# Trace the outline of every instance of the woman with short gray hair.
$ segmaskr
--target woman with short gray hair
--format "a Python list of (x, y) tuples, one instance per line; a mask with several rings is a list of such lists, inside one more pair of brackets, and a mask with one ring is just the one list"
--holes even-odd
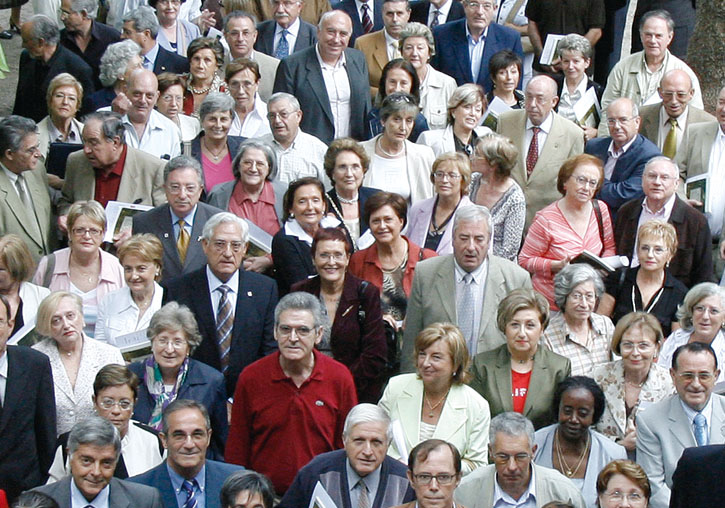
[(88, 96), (84, 105), (84, 112), (96, 111), (100, 108), (110, 106), (117, 95), (123, 91), (123, 87), (133, 71), (142, 67), (141, 49), (137, 43), (128, 39), (109, 45), (100, 60), (100, 72), (99, 79), (104, 88), (96, 91)]
[(614, 326), (610, 318), (596, 313), (597, 304), (604, 291), (604, 285), (600, 276), (591, 266), (581, 263), (568, 265), (556, 274), (554, 281), (554, 299), (561, 312), (553, 315), (542, 337), (542, 343), (557, 354), (569, 358), (572, 368), (572, 376), (588, 375), (594, 367), (611, 360), (610, 347)]
[(225, 377), (217, 370), (190, 357), (193, 352), (201, 343), (202, 339), (194, 315), (188, 307), (170, 301), (154, 314), (145, 334), (151, 341), (151, 357), (131, 363), (128, 368), (137, 375), (141, 382), (138, 389), (138, 396), (134, 409), (133, 418), (160, 431), (162, 427), (162, 412), (173, 400), (190, 399), (203, 404), (209, 411), (213, 433), (210, 447), (211, 457), (216, 460), (222, 460), (228, 428), (227, 421)]

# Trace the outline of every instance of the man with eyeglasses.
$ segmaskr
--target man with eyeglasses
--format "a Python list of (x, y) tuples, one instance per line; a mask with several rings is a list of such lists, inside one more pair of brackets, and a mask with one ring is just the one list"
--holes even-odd
[(286, 493), (298, 471), (317, 455), (342, 448), (344, 422), (349, 412), (358, 402), (353, 378), (347, 367), (316, 350), (315, 345), (323, 340), (325, 320), (320, 299), (308, 293), (294, 292), (284, 296), (274, 310), (274, 336), (278, 345), (277, 352), (253, 363), (243, 371), (236, 385), (225, 455), (226, 462), (238, 464), (266, 475), (272, 482), (278, 496)]
[(203, 188), (203, 174), (199, 162), (192, 157), (181, 155), (169, 161), (164, 168), (164, 187), (167, 203), (133, 216), (133, 233), (151, 233), (161, 240), (163, 247), (163, 268), (161, 282), (201, 269), (206, 264), (206, 256), (202, 248), (201, 237), (204, 226), (210, 218), (222, 210), (199, 201)]
[[(227, 395), (232, 397), (238, 376), (244, 368), (275, 350), (273, 335), (273, 316), (278, 297), (276, 283), (271, 278), (242, 268), (243, 259), (246, 252), (249, 235), (249, 227), (246, 221), (228, 212), (221, 212), (209, 218), (203, 228), (201, 242), (207, 262), (205, 266), (165, 282), (164, 303), (174, 301), (189, 308), (195, 316), (202, 339), (201, 343), (192, 354), (194, 358), (222, 372), (225, 376)], [(198, 241), (195, 237), (187, 241)]]
[(445, 441), (438, 439), (428, 439), (415, 446), (409, 453), (407, 477), (416, 494), (416, 500), (401, 505), (395, 508), (454, 508), (454, 490), (461, 482), (461, 459), (460, 454), (456, 447)]
[(699, 342), (692, 342), (679, 347), (673, 354), (670, 372), (677, 393), (638, 412), (636, 419), (636, 453), (637, 461), (648, 475), (652, 489), (650, 508), (665, 508), (669, 506), (673, 474), (684, 449), (691, 447), (725, 443), (725, 398), (712, 392), (720, 372), (715, 352), (710, 345)]
[(176, 399), (163, 410), (161, 439), (167, 452), (167, 458), (162, 463), (146, 472), (130, 478), (130, 482), (156, 488), (160, 493), (164, 508), (196, 508), (202, 506), (206, 508), (221, 508), (220, 493), (225, 479), (242, 468), (237, 466), (209, 459), (206, 456), (211, 440), (212, 431), (208, 412), (205, 406), (197, 401), (186, 399)]
[(556, 470), (537, 465), (532, 462), (537, 447), (534, 438), (535, 431), (532, 423), (520, 413), (506, 412), (498, 415), (491, 420), (489, 431), (489, 450), (495, 464), (478, 468), (464, 478), (455, 492), (455, 501), (467, 508), (502, 508), (514, 506), (518, 508), (535, 508), (542, 507), (552, 501), (567, 503), (576, 508), (587, 508), (579, 488), (569, 479)]
[(596, 197), (609, 205), (611, 215), (615, 217), (620, 207), (626, 202), (643, 196), (642, 179), (645, 164), (654, 157), (662, 155), (657, 146), (639, 133), (640, 119), (638, 106), (629, 97), (622, 97), (610, 103), (606, 110), (606, 123), (609, 129), (610, 137), (599, 137), (588, 141), (584, 149), (585, 153), (598, 157), (604, 165), (604, 173), (605, 179)]
[(454, 78), (459, 86), (466, 83), (475, 83), (481, 85), (488, 94), (493, 88), (493, 83), (489, 71), (489, 61), (494, 54), (505, 49), (514, 51), (523, 61), (523, 53), (520, 34), (514, 29), (492, 22), (498, 6), (498, 0), (463, 0), (465, 19), (460, 19), (440, 25), (433, 29), (436, 50), (431, 62), (434, 68)]
[(678, 196), (676, 192), (679, 182), (679, 172), (676, 164), (666, 157), (658, 156), (651, 159), (645, 164), (642, 182), (644, 197), (630, 200), (619, 209), (614, 227), (615, 240), (618, 254), (631, 258), (630, 266), (635, 267), (640, 265), (636, 249), (639, 227), (650, 219), (663, 219), (673, 225), (677, 233), (678, 247), (669, 269), (673, 276), (686, 286), (691, 287), (698, 283), (711, 281), (713, 273), (711, 232), (705, 216)]

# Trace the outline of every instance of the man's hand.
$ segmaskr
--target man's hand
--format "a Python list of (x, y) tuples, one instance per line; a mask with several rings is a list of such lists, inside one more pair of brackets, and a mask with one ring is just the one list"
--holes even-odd
[(64, 233), (68, 234), (67, 225), (67, 215), (62, 215), (58, 217), (58, 226), (60, 230)]
[(113, 236), (113, 243), (115, 248), (118, 249), (132, 236), (132, 232), (130, 229), (122, 230), (119, 234)]
[(53, 174), (49, 174), (47, 175), (48, 181), (48, 183), (51, 188), (59, 190), (62, 189), (63, 184), (64, 182), (65, 181), (58, 176)]

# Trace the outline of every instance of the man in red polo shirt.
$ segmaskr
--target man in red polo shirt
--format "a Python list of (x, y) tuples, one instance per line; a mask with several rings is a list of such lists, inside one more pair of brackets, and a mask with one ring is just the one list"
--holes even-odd
[(323, 338), (322, 311), (319, 300), (311, 294), (296, 292), (287, 295), (280, 300), (275, 310), (275, 338), (278, 343), (279, 351), (254, 362), (243, 370), (236, 385), (231, 421), (225, 456), (225, 462), (239, 464), (269, 476), (278, 495), (284, 494), (299, 470), (318, 454), (342, 448), (342, 433), (345, 419), (350, 409), (357, 404), (355, 386), (348, 368), (314, 349)]

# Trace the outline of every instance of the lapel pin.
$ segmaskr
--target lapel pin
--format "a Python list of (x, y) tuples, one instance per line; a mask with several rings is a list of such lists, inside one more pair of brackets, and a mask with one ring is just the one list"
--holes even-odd
[(252, 291), (248, 291), (247, 294), (248, 297), (252, 297), (253, 295)]
[(197, 238), (197, 242), (200, 242), (202, 240), (202, 236), (198, 236)]
[(169, 236), (169, 234), (168, 233), (164, 233), (164, 238), (168, 238)]
[(324, 406), (324, 402), (320, 400), (318, 400), (315, 402), (316, 406), (320, 407)]

